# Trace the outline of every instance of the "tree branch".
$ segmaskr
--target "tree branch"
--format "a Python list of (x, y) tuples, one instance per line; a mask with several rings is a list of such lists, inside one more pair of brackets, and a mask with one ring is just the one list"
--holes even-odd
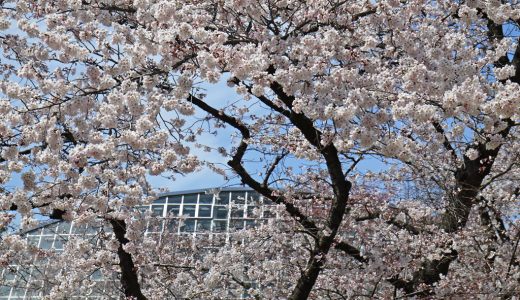
[(140, 300), (145, 300), (147, 299), (142, 293), (140, 285), (138, 280), (137, 269), (134, 264), (133, 260), (132, 255), (125, 251), (123, 247), (130, 241), (125, 237), (126, 233), (126, 224), (124, 220), (119, 220), (111, 219), (109, 220), (116, 238), (119, 243), (119, 246), (117, 252), (119, 259), (119, 264), (121, 271), (121, 276), (120, 280), (125, 296), (128, 298)]

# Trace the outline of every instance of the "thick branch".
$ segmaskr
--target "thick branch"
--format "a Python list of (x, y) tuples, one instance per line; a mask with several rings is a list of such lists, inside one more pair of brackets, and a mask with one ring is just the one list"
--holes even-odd
[(127, 298), (141, 300), (146, 300), (147, 298), (142, 294), (139, 282), (138, 280), (137, 269), (134, 264), (132, 257), (132, 255), (126, 252), (123, 247), (130, 241), (125, 237), (126, 231), (126, 224), (124, 220), (117, 220), (111, 219), (110, 224), (112, 225), (113, 231), (118, 242), (119, 242), (119, 246), (117, 252), (119, 259), (119, 264), (121, 271), (121, 277), (120, 281), (125, 295)]
[[(345, 213), (351, 187), (351, 183), (345, 178), (336, 147), (330, 142), (322, 146), (322, 133), (318, 129), (314, 127), (313, 121), (302, 113), (298, 113), (292, 110), (294, 97), (286, 94), (280, 84), (276, 82), (272, 82), (270, 87), (280, 100), (291, 110), (288, 117), (293, 124), (299, 129), (309, 143), (315, 147), (322, 155), (325, 161), (335, 196), (332, 203), (327, 220), (327, 224), (331, 231), (330, 235), (321, 237), (317, 244), (317, 248), (312, 251), (304, 274), (299, 279), (289, 299), (293, 300), (300, 299), (307, 299), (316, 281), (324, 262), (324, 258), (331, 248), (333, 241)], [(268, 70), (269, 73), (274, 74), (276, 70), (271, 66)]]
[(398, 289), (402, 289), (409, 294), (414, 293), (420, 296), (426, 296), (431, 293), (431, 289), (422, 290), (416, 293), (417, 286), (424, 284), (430, 286), (440, 280), (441, 275), (445, 275), (448, 273), (450, 264), (458, 257), (458, 251), (451, 249), (446, 253), (440, 259), (424, 261), (419, 270), (413, 273), (412, 279), (408, 281), (401, 279), (397, 275), (387, 280)]
[[(449, 202), (445, 213), (442, 217), (442, 223), (443, 227), (446, 232), (455, 232), (460, 228), (465, 226), (469, 216), (472, 207), (475, 202), (476, 197), (481, 189), (484, 178), (490, 173), (495, 160), (499, 153), (501, 146), (491, 149), (487, 149), (486, 142), (480, 142), (476, 147), (480, 155), (474, 161), (464, 155), (463, 165), (458, 168), (455, 173), (455, 177), (458, 190), (454, 196)], [(502, 137), (506, 137), (514, 124), (510, 119), (505, 120), (509, 125), (499, 133)]]

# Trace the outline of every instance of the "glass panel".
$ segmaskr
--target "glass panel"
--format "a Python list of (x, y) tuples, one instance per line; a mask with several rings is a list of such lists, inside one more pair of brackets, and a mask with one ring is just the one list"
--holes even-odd
[(100, 226), (99, 225), (91, 224), (86, 224), (86, 234), (97, 234), (100, 228)]
[(18, 271), (18, 275), (20, 279), (19, 282), (26, 282), (28, 281), (31, 270), (31, 267), (19, 267)]
[(40, 248), (45, 249), (50, 249), (52, 245), (54, 238), (54, 236), (42, 236), (42, 238), (40, 244)]
[(173, 232), (177, 232), (178, 224), (178, 220), (174, 219), (176, 220), (168, 220), (166, 224), (167, 228), (167, 229), (170, 233)]
[(95, 281), (98, 281), (103, 279), (103, 278), (102, 274), (100, 270), (95, 270), (91, 275), (91, 279)]
[(57, 230), (57, 233), (60, 234), (69, 234), (71, 226), (71, 223), (67, 222), (61, 222)]
[(181, 227), (181, 232), (194, 232), (195, 226), (195, 220), (191, 219), (187, 220), (185, 220), (183, 225)]
[(100, 227), (100, 231), (101, 230), (104, 232), (112, 232), (113, 229), (111, 224), (107, 223), (104, 223), (103, 226), (102, 230)]
[(198, 194), (187, 194), (189, 195), (184, 195), (184, 203), (191, 204), (196, 204), (197, 202), (197, 200)]
[(250, 218), (257, 218), (259, 214), (260, 208), (257, 206), (248, 206), (247, 209), (247, 217)]
[(11, 288), (10, 286), (2, 286), (4, 285), (0, 286), (0, 296), (9, 296)]
[(247, 220), (246, 223), (246, 228), (249, 229), (256, 227), (256, 221), (254, 220)]
[(197, 223), (197, 232), (206, 232), (210, 231), (211, 227), (211, 220), (198, 220)]
[(59, 237), (56, 237), (55, 241), (54, 242), (53, 248), (57, 249), (58, 250), (63, 250), (64, 246), (65, 240)]
[(196, 206), (194, 205), (184, 205), (182, 215), (186, 215), (190, 217), (195, 217)]
[(174, 217), (179, 216), (180, 208), (180, 206), (178, 205), (168, 205), (167, 208), (167, 216), (171, 216)]
[(231, 200), (234, 201), (235, 204), (245, 204), (245, 197), (246, 193), (244, 192), (232, 192), (232, 195)]
[(54, 224), (46, 226), (43, 228), (43, 234), (53, 234), (55, 233), (57, 228), (57, 224)]
[(244, 209), (241, 205), (241, 207), (232, 207), (231, 219), (232, 218), (243, 218), (244, 216)]
[(29, 236), (27, 239), (29, 244), (34, 246), (38, 246), (39, 241), (40, 237), (38, 236)]
[(258, 205), (259, 202), (260, 204), (260, 194), (256, 192), (248, 192), (247, 195), (247, 200), (248, 204), (254, 204)]
[(199, 197), (199, 203), (204, 204), (212, 204), (213, 202), (213, 194), (200, 194)]
[(163, 216), (163, 214), (164, 206), (162, 205), (153, 205), (152, 208), (152, 215), (155, 216)]
[(225, 206), (214, 206), (214, 210), (213, 217), (216, 219), (227, 219), (228, 217), (228, 208)]
[(211, 217), (211, 205), (199, 205), (199, 208), (198, 217)]
[(171, 204), (180, 204), (182, 201), (182, 196), (180, 195), (176, 195), (174, 196), (169, 196), (168, 199), (168, 203)]
[(215, 220), (214, 222), (213, 220), (213, 231), (216, 232), (225, 232), (227, 228), (227, 221), (219, 221)]
[(73, 224), (72, 233), (73, 234), (84, 234), (86, 231), (86, 226), (82, 224)]
[(155, 204), (161, 204), (166, 203), (166, 197), (162, 197), (158, 199), (152, 202)]
[(41, 268), (36, 268), (32, 273), (32, 280), (38, 280), (43, 278), (43, 275), (41, 270), (39, 269)]
[(27, 233), (27, 235), (39, 235), (41, 234), (41, 230), (43, 229), (39, 228), (41, 229), (36, 229)]
[(229, 204), (229, 192), (221, 192), (216, 199), (216, 204), (225, 204), (223, 205)]
[(11, 293), (11, 297), (14, 296), (24, 296), (25, 294), (25, 289), (23, 288), (13, 288), (13, 291)]
[(16, 270), (15, 268), (17, 267), (8, 267), (10, 268), (5, 270), (3, 275), (3, 279), (7, 281), (10, 281), (15, 279)]

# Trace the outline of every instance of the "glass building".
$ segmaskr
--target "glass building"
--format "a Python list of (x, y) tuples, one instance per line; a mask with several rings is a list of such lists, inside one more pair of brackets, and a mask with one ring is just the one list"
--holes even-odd
[[(162, 194), (150, 205), (137, 207), (144, 214), (151, 214), (157, 218), (151, 218), (146, 227), (145, 235), (154, 237), (159, 240), (164, 232), (172, 233), (182, 236), (211, 240), (209, 244), (219, 247), (224, 245), (237, 231), (246, 230), (276, 216), (274, 205), (253, 191), (245, 188), (228, 188), (220, 190), (218, 194), (208, 193), (208, 190), (194, 190)], [(22, 267), (18, 265), (0, 266), (1, 273), (0, 288), (0, 300), (15, 299), (39, 299), (48, 294), (50, 290), (57, 282), (53, 283), (42, 279), (53, 277), (52, 259), (35, 251), (30, 267)], [(93, 246), (99, 246), (102, 241), (99, 236), (99, 232), (112, 232), (109, 224), (100, 221), (98, 225), (80, 226), (70, 222), (49, 220), (30, 230), (20, 233), (29, 243), (37, 248), (58, 254), (62, 252), (68, 240), (74, 236), (78, 236), (89, 241)], [(118, 284), (117, 274), (113, 274), (114, 278), (107, 278), (99, 272), (93, 272), (89, 277), (90, 284), (87, 291), (82, 292), (77, 295), (71, 295), (70, 299), (114, 299), (119, 297), (113, 294), (114, 286)]]

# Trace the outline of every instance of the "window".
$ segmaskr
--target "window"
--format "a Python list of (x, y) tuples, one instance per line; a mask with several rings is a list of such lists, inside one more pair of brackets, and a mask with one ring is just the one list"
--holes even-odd
[(195, 228), (195, 220), (191, 219), (187, 220), (185, 220), (183, 225), (181, 227), (181, 232), (184, 232), (189, 233), (194, 232)]
[(3, 275), (3, 280), (8, 281), (13, 281), (15, 278), (16, 270), (16, 266), (12, 266), (5, 269)]
[(40, 243), (40, 248), (45, 249), (50, 249), (52, 246), (54, 238), (54, 236), (42, 236)]
[(236, 204), (245, 204), (245, 199), (246, 193), (244, 192), (233, 192), (232, 195), (231, 200)]
[(247, 220), (246, 223), (246, 228), (249, 229), (256, 227), (257, 224), (255, 220)]
[(57, 228), (57, 224), (51, 224), (53, 225), (48, 225), (43, 228), (43, 234), (52, 234), (56, 233)]
[(211, 217), (211, 205), (199, 205), (198, 217)]
[(211, 220), (198, 220), (197, 223), (197, 232), (206, 232), (210, 231), (211, 227)]
[(225, 206), (214, 206), (213, 211), (214, 209), (213, 217), (216, 219), (227, 219), (228, 217), (228, 208)]
[(152, 215), (155, 216), (163, 216), (163, 214), (164, 206), (162, 205), (153, 205), (152, 208)]
[[(8, 297), (10, 293), (11, 287), (9, 286), (0, 285), (0, 298), (1, 296), (3, 300), (4, 299), (3, 297)], [(8, 298), (4, 298), (6, 299)]]
[(169, 196), (168, 199), (168, 203), (171, 204), (180, 204), (182, 201), (182, 197), (181, 195), (177, 195), (175, 196)]
[(152, 202), (155, 204), (161, 204), (166, 203), (166, 199), (167, 199), (166, 197), (162, 197)]
[(69, 234), (71, 226), (71, 223), (67, 222), (61, 222), (58, 227), (57, 231), (55, 231), (59, 234)]
[(231, 217), (234, 218), (243, 218), (244, 216), (244, 209), (241, 205), (240, 207), (233, 207), (232, 210)]
[(99, 231), (100, 230), (100, 226), (95, 224), (86, 224), (86, 234), (92, 234), (96, 235)]
[(72, 234), (84, 234), (86, 232), (87, 228), (85, 225), (75, 224), (74, 223), (72, 230)]
[(91, 275), (90, 278), (94, 281), (101, 281), (103, 278), (102, 272), (98, 269), (99, 270), (95, 270)]
[(216, 204), (221, 204), (225, 205), (229, 204), (229, 192), (221, 192), (216, 199)]
[(190, 217), (195, 217), (196, 206), (194, 205), (184, 205), (182, 215), (186, 215)]
[(249, 204), (253, 204), (258, 205), (259, 202), (260, 204), (260, 194), (256, 192), (248, 192), (247, 195), (247, 203)]
[(23, 297), (25, 294), (25, 288), (21, 287), (14, 287), (11, 293), (11, 297), (12, 299), (14, 295), (15, 298), (23, 298)]
[(34, 246), (38, 246), (38, 245), (40, 238), (39, 236), (29, 236), (27, 239), (29, 244)]
[(216, 232), (226, 232), (227, 228), (227, 221), (223, 221), (215, 220), (213, 222), (213, 231)]
[(189, 195), (184, 195), (184, 203), (187, 204), (196, 204), (197, 202), (197, 200), (198, 194), (187, 194)]
[(260, 210), (258, 206), (248, 206), (247, 209), (247, 217), (250, 218), (255, 218), (259, 216), (259, 212)]
[(178, 205), (168, 205), (167, 208), (167, 216), (171, 216), (174, 217), (179, 216), (180, 208), (180, 206)]
[(213, 202), (213, 194), (200, 194), (199, 197), (199, 203), (202, 204), (212, 204)]
[(29, 235), (41, 235), (41, 233), (42, 229), (40, 228), (38, 229), (36, 229), (26, 234)]
[(65, 241), (64, 239), (58, 236), (57, 236), (54, 242), (53, 248), (57, 250), (62, 250), (64, 249), (64, 245)]
[(178, 227), (178, 220), (176, 219), (171, 219), (167, 221), (166, 226), (168, 232), (173, 233), (171, 232), (176, 232)]

